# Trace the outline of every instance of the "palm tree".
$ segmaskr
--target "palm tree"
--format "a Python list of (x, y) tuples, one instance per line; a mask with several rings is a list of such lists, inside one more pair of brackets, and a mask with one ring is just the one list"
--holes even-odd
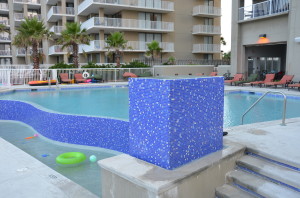
[(115, 33), (111, 33), (110, 35), (105, 41), (107, 45), (108, 52), (108, 56), (112, 56), (113, 54), (115, 55), (117, 67), (120, 67), (120, 59), (123, 52), (127, 48), (127, 43), (128, 41), (124, 39), (124, 34), (119, 32), (113, 32)]
[(147, 50), (145, 54), (146, 57), (152, 57), (152, 60), (154, 60), (154, 59), (158, 54), (162, 52), (162, 50), (164, 49), (160, 48), (159, 43), (158, 41), (154, 40), (153, 41), (147, 44), (148, 49)]
[(68, 23), (66, 24), (66, 28), (65, 30), (61, 32), (61, 36), (58, 40), (57, 43), (62, 45), (62, 49), (64, 49), (66, 47), (72, 47), (73, 55), (73, 62), (76, 68), (77, 67), (78, 69), (79, 65), (78, 50), (79, 50), (78, 46), (81, 44), (84, 44), (89, 45), (89, 43), (91, 39), (91, 37), (87, 34), (86, 29), (81, 29), (81, 24), (74, 22), (70, 23)]
[(22, 35), (18, 34), (14, 37), (14, 39), (12, 43), (14, 45), (18, 48), (24, 48), (25, 50), (25, 63), (28, 64), (27, 56), (27, 52), (28, 46), (32, 45), (31, 44), (30, 40), (27, 38), (23, 38)]
[(32, 49), (33, 69), (39, 69), (40, 59), (39, 47), (42, 40), (46, 38), (50, 38), (52, 34), (49, 31), (45, 26), (43, 22), (37, 20), (39, 19), (35, 18), (36, 17), (30, 19), (26, 18), (24, 22), (21, 23), (19, 28), (17, 28), (17, 29), (19, 33), (15, 37), (13, 43), (15, 45), (19, 47), (25, 47), (26, 50), (30, 44)]

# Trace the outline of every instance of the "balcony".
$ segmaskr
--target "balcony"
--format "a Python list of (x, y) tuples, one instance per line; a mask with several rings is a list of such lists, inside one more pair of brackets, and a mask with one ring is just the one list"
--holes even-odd
[(15, 25), (18, 26), (22, 23), (21, 22), (25, 20), (25, 18), (30, 18), (28, 19), (37, 18), (40, 22), (42, 19), (42, 18), (40, 14), (31, 14), (26, 17), (25, 17), (23, 13), (15, 13), (14, 16), (15, 21)]
[(146, 20), (127, 19), (117, 18), (93, 17), (83, 23), (82, 23), (81, 27), (87, 29), (88, 34), (89, 33), (97, 33), (101, 29), (107, 30), (109, 33), (109, 30), (118, 30), (123, 31), (125, 30), (130, 31), (134, 31), (155, 32), (170, 32), (174, 31), (174, 24), (171, 22), (152, 21)]
[(0, 57), (12, 57), (12, 55), (11, 50), (0, 50)]
[(6, 26), (6, 27), (10, 27), (9, 20), (10, 19), (5, 19), (7, 20), (0, 20), (0, 24), (2, 24)]
[(11, 41), (11, 36), (10, 35), (6, 33), (7, 34), (3, 33), (0, 33), (0, 43), (10, 43)]
[(52, 26), (49, 30), (50, 32), (54, 32), (55, 35), (61, 35), (61, 32), (66, 28), (63, 26)]
[(8, 3), (0, 3), (0, 14), (9, 14), (9, 10)]
[(116, 13), (122, 10), (137, 10), (143, 12), (152, 12), (165, 13), (174, 11), (174, 3), (169, 1), (154, 0), (150, 1), (128, 0), (84, 0), (78, 7), (78, 15), (84, 15), (86, 16), (92, 13), (98, 13), (100, 8), (104, 8), (108, 10), (110, 10)]
[(290, 1), (288, 0), (268, 0), (263, 2), (251, 5), (252, 6), (243, 7), (239, 8), (239, 20), (240, 22), (250, 20), (254, 20), (269, 17), (275, 16), (283, 14), (287, 14), (289, 11), (289, 7)]
[(193, 45), (193, 49), (192, 53), (221, 53), (221, 45), (219, 44), (195, 44)]
[[(25, 57), (27, 55), (31, 55), (32, 54), (32, 50), (30, 48), (29, 53), (26, 54), (26, 49), (24, 48), (17, 48), (16, 52), (16, 56), (19, 57)], [(43, 49), (41, 48), (39, 48), (39, 52), (42, 53), (43, 53)]]
[(23, 5), (26, 4), (29, 10), (30, 9), (40, 9), (41, 7), (41, 1), (39, 0), (13, 0), (13, 4), (14, 10), (18, 11), (22, 11), (23, 9)]
[[(107, 51), (106, 45), (107, 46), (106, 42), (103, 40), (94, 40), (90, 42), (90, 45), (80, 45), (79, 48), (79, 53), (88, 52), (102, 52)], [(128, 52), (146, 52), (147, 48), (147, 42), (137, 41), (128, 41), (127, 46), (132, 49), (126, 49), (123, 51)], [(162, 42), (161, 41), (160, 46), (162, 49), (163, 47), (163, 52), (174, 52), (174, 43)]]
[(52, 6), (47, 14), (47, 21), (50, 22), (57, 22), (57, 21), (62, 19), (62, 16), (66, 16), (67, 20), (74, 20), (75, 14), (74, 8), (72, 7), (66, 7), (66, 11), (65, 9), (63, 12), (62, 7), (58, 6)]
[(221, 8), (217, 7), (201, 5), (197, 6), (196, 5), (193, 9), (193, 16), (208, 17), (212, 18), (221, 17)]
[(72, 52), (72, 48), (70, 47), (67, 48), (67, 47), (64, 49), (62, 49), (62, 45), (54, 45), (50, 47), (48, 53), (48, 55), (62, 55), (67, 54)]
[(221, 28), (220, 26), (204, 25), (195, 25), (194, 27), (193, 25), (193, 30), (192, 34), (199, 35), (221, 35)]

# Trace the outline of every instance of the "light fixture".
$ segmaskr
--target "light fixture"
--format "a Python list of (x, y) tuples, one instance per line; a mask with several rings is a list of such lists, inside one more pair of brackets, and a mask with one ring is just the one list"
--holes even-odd
[(300, 37), (296, 37), (295, 40), (296, 43), (300, 43)]
[(260, 33), (259, 38), (266, 38), (266, 34), (261, 34)]

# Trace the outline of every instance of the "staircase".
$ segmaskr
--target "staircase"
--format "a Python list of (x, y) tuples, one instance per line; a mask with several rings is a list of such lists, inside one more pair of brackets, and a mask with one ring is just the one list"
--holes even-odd
[(226, 179), (227, 183), (220, 187), (216, 188), (216, 198), (251, 198), (255, 197), (264, 198), (300, 198), (300, 169), (286, 164), (281, 163), (253, 153), (248, 153), (237, 161), (236, 169), (226, 174)]

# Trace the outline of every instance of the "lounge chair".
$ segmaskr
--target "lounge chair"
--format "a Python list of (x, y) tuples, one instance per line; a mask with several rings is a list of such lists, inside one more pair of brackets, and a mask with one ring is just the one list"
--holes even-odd
[(244, 83), (248, 83), (252, 82), (256, 80), (258, 76), (258, 74), (251, 74), (248, 78), (247, 80), (242, 81), (238, 81), (234, 82), (235, 86), (242, 84), (242, 87)]
[(125, 78), (133, 77), (132, 78), (138, 77), (136, 74), (128, 72), (125, 72), (123, 75), (124, 79)]
[(293, 79), (294, 75), (284, 75), (281, 79), (280, 81), (276, 82), (270, 82), (264, 83), (266, 87), (267, 86), (275, 86), (276, 89), (277, 87), (277, 85), (282, 85), (282, 87), (287, 87), (288, 84), (291, 83), (292, 79)]
[(231, 86), (233, 82), (241, 81), (243, 78), (243, 74), (235, 74), (233, 79), (231, 80), (225, 80), (224, 83), (230, 83)]
[(96, 75), (93, 75), (87, 78), (87, 79), (91, 79), (91, 82), (94, 83), (103, 82), (103, 78), (102, 75), (98, 74), (94, 74)]
[(288, 84), (288, 90), (291, 88), (298, 88), (299, 92), (300, 90), (300, 82), (298, 83), (292, 84)]
[(209, 76), (217, 76), (217, 72), (211, 72)]
[(75, 73), (74, 75), (75, 81), (76, 83), (80, 83), (81, 82), (82, 83), (86, 81), (87, 80), (83, 78), (82, 73)]
[(253, 86), (257, 85), (261, 87), (261, 85), (269, 82), (273, 82), (275, 75), (276, 74), (266, 74), (265, 80), (261, 81), (256, 81), (250, 82), (251, 86)]
[(61, 73), (59, 74), (60, 78), (60, 81), (63, 83), (72, 83), (72, 81), (70, 78), (69, 80), (68, 73)]

